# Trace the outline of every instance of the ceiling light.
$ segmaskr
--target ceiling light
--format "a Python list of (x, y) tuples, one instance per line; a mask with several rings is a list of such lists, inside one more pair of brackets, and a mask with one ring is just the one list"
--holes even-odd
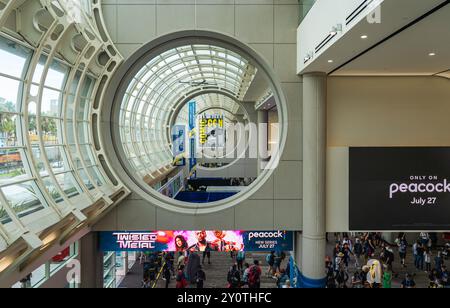
[(436, 53), (432, 52), (428, 54), (430, 55), (428, 56), (436, 56)]
[(362, 34), (361, 39), (366, 39), (369, 37), (367, 35), (363, 35)]
[(328, 60), (328, 63), (333, 63), (335, 61), (331, 60)]

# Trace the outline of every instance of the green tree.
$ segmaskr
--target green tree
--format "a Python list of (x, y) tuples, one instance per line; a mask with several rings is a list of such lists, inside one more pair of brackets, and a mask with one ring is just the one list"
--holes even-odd
[(7, 142), (15, 138), (16, 129), (16, 125), (15, 120), (12, 115), (8, 114), (1, 114), (0, 118), (1, 122), (0, 129), (1, 132), (6, 135), (6, 138)]
[(5, 103), (1, 103), (0, 106), (0, 112), (10, 112), (12, 113), (16, 112), (15, 104), (14, 103), (10, 101), (6, 101)]

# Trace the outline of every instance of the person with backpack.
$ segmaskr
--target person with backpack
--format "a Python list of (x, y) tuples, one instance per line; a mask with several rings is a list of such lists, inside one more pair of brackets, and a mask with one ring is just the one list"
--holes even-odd
[(340, 268), (335, 277), (337, 283), (337, 287), (340, 288), (347, 288), (347, 283), (349, 279), (349, 275), (347, 273), (344, 269), (345, 268)]
[(244, 285), (248, 285), (248, 279), (249, 275), (250, 267), (249, 263), (245, 263), (244, 266), (244, 271), (243, 271), (241, 287), (246, 286)]
[(405, 268), (406, 266), (406, 261), (405, 263), (407, 252), (408, 244), (406, 240), (405, 235), (402, 235), (398, 242), (398, 247), (399, 255), (401, 262), (402, 267)]
[(360, 267), (360, 258), (363, 253), (363, 246), (360, 239), (358, 238), (355, 239), (355, 243), (353, 246), (353, 253), (355, 257), (355, 267), (358, 268)]
[(188, 283), (185, 276), (184, 270), (185, 266), (184, 265), (180, 265), (177, 275), (176, 280), (176, 288), (186, 288), (188, 284)]
[(283, 252), (278, 252), (273, 256), (275, 256), (274, 260), (273, 271), (273, 277), (275, 280), (277, 275), (281, 270), (281, 264), (283, 260)]
[(261, 277), (262, 271), (259, 265), (259, 261), (258, 260), (254, 260), (254, 264), (250, 267), (249, 271), (248, 280), (248, 284), (249, 288), (254, 289), (259, 289), (260, 287)]
[(270, 253), (266, 255), (266, 261), (269, 266), (268, 268), (267, 277), (273, 277), (275, 273), (274, 273), (275, 255), (275, 251), (271, 251)]
[(243, 273), (243, 267), (246, 256), (244, 251), (239, 251), (237, 254), (236, 258), (237, 266), (238, 270), (242, 273)]
[(229, 288), (240, 288), (241, 284), (241, 279), (239, 271), (237, 270), (237, 266), (235, 263), (230, 269), (227, 276), (227, 280), (229, 284)]

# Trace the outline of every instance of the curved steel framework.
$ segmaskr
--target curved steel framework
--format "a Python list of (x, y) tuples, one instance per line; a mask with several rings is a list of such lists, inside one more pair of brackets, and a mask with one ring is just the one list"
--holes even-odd
[[(171, 141), (167, 138), (168, 134), (170, 118), (173, 112), (177, 110), (180, 99), (192, 93), (199, 92), (206, 87), (212, 92), (196, 98), (198, 105), (198, 110), (214, 107), (226, 110), (233, 114), (240, 108), (236, 101), (242, 100), (247, 92), (254, 78), (257, 71), (246, 59), (233, 52), (218, 46), (204, 45), (199, 45), (182, 46), (168, 50), (153, 59), (142, 68), (131, 81), (122, 100), (120, 118), (119, 122), (122, 145), (130, 164), (137, 174), (143, 178), (147, 176), (155, 177), (158, 173), (163, 174), (171, 164), (173, 157), (171, 150)], [(188, 115), (187, 109), (182, 109), (177, 119), (178, 123), (186, 123)], [(230, 94), (234, 99), (214, 93), (216, 91), (222, 91)]]
[[(94, 222), (100, 214), (128, 193), (108, 166), (100, 140), (96, 135), (103, 92), (109, 79), (123, 59), (113, 45), (105, 29), (101, 11), (100, 1), (74, 0), (28, 0), (24, 1), (0, 0), (0, 7), (0, 244), (0, 274), (37, 251), (42, 251), (51, 244), (47, 234), (55, 231), (58, 236), (51, 238), (61, 242), (71, 232)], [(11, 26), (10, 19), (17, 20), (16, 26)]]

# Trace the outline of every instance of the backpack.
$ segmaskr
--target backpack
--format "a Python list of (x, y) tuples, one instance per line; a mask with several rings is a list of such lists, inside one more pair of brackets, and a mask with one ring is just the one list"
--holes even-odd
[(260, 281), (260, 277), (258, 269), (255, 265), (250, 268), (248, 278), (248, 282), (250, 285), (254, 285), (258, 283)]
[(241, 261), (245, 259), (245, 253), (243, 251), (239, 251), (237, 255), (237, 260)]
[(181, 282), (183, 280), (183, 276), (184, 276), (182, 272), (180, 270), (179, 273), (177, 275), (176, 280), (177, 282)]

